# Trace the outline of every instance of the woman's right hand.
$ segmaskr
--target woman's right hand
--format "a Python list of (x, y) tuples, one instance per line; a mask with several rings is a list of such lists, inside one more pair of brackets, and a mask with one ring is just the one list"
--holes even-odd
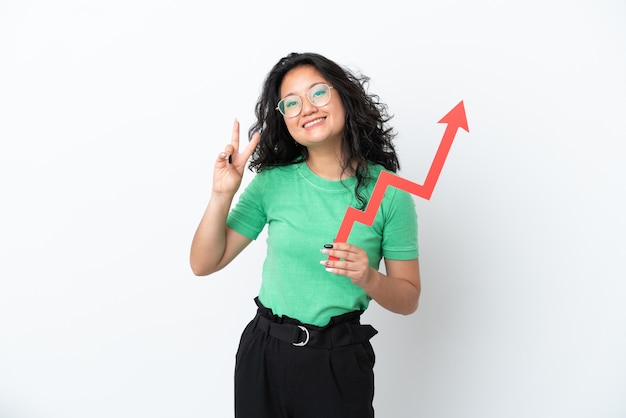
[(235, 119), (232, 132), (231, 143), (225, 147), (224, 151), (220, 153), (215, 164), (213, 178), (213, 193), (234, 195), (240, 186), (245, 168), (246, 163), (254, 151), (260, 139), (260, 133), (255, 133), (243, 151), (239, 153), (240, 126), (239, 121)]

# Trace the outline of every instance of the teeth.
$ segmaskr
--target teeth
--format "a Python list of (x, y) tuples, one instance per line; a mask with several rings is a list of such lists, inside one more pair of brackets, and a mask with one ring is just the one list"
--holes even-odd
[(326, 118), (319, 118), (317, 119), (312, 121), (304, 125), (304, 128), (306, 128), (310, 126), (320, 122), (324, 120)]

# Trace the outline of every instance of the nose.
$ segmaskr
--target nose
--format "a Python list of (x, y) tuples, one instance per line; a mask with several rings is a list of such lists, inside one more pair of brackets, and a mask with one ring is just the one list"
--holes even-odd
[(305, 97), (303, 98), (302, 99), (302, 107), (301, 114), (305, 115), (313, 113), (317, 111), (317, 107), (312, 104), (308, 99), (309, 98)]

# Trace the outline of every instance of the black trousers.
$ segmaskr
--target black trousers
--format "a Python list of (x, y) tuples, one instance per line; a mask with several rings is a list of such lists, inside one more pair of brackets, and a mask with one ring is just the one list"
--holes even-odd
[(258, 309), (257, 314), (244, 330), (236, 356), (235, 377), (235, 418), (374, 418), (373, 406), (375, 354), (369, 341), (377, 332), (372, 326), (359, 324), (362, 311), (352, 312), (332, 318), (328, 326), (320, 327), (303, 324), (286, 316), (278, 317), (256, 299)]

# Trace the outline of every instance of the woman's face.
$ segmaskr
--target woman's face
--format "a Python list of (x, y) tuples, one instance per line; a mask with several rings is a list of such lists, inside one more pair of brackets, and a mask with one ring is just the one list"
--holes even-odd
[[(340, 148), (345, 124), (345, 111), (339, 95), (328, 80), (323, 77), (313, 66), (307, 65), (297, 67), (289, 71), (282, 80), (280, 91), (281, 99), (291, 95), (299, 96), (302, 105), (300, 113), (294, 117), (283, 116), (288, 130), (293, 138), (300, 144), (307, 147), (311, 152), (315, 149), (329, 148), (338, 152)], [(311, 96), (315, 102), (317, 96), (329, 94), (330, 98), (327, 104), (318, 107), (312, 104), (307, 95)], [(326, 91), (318, 85), (321, 83), (329, 85), (331, 89)], [(326, 100), (321, 99), (322, 103)]]

